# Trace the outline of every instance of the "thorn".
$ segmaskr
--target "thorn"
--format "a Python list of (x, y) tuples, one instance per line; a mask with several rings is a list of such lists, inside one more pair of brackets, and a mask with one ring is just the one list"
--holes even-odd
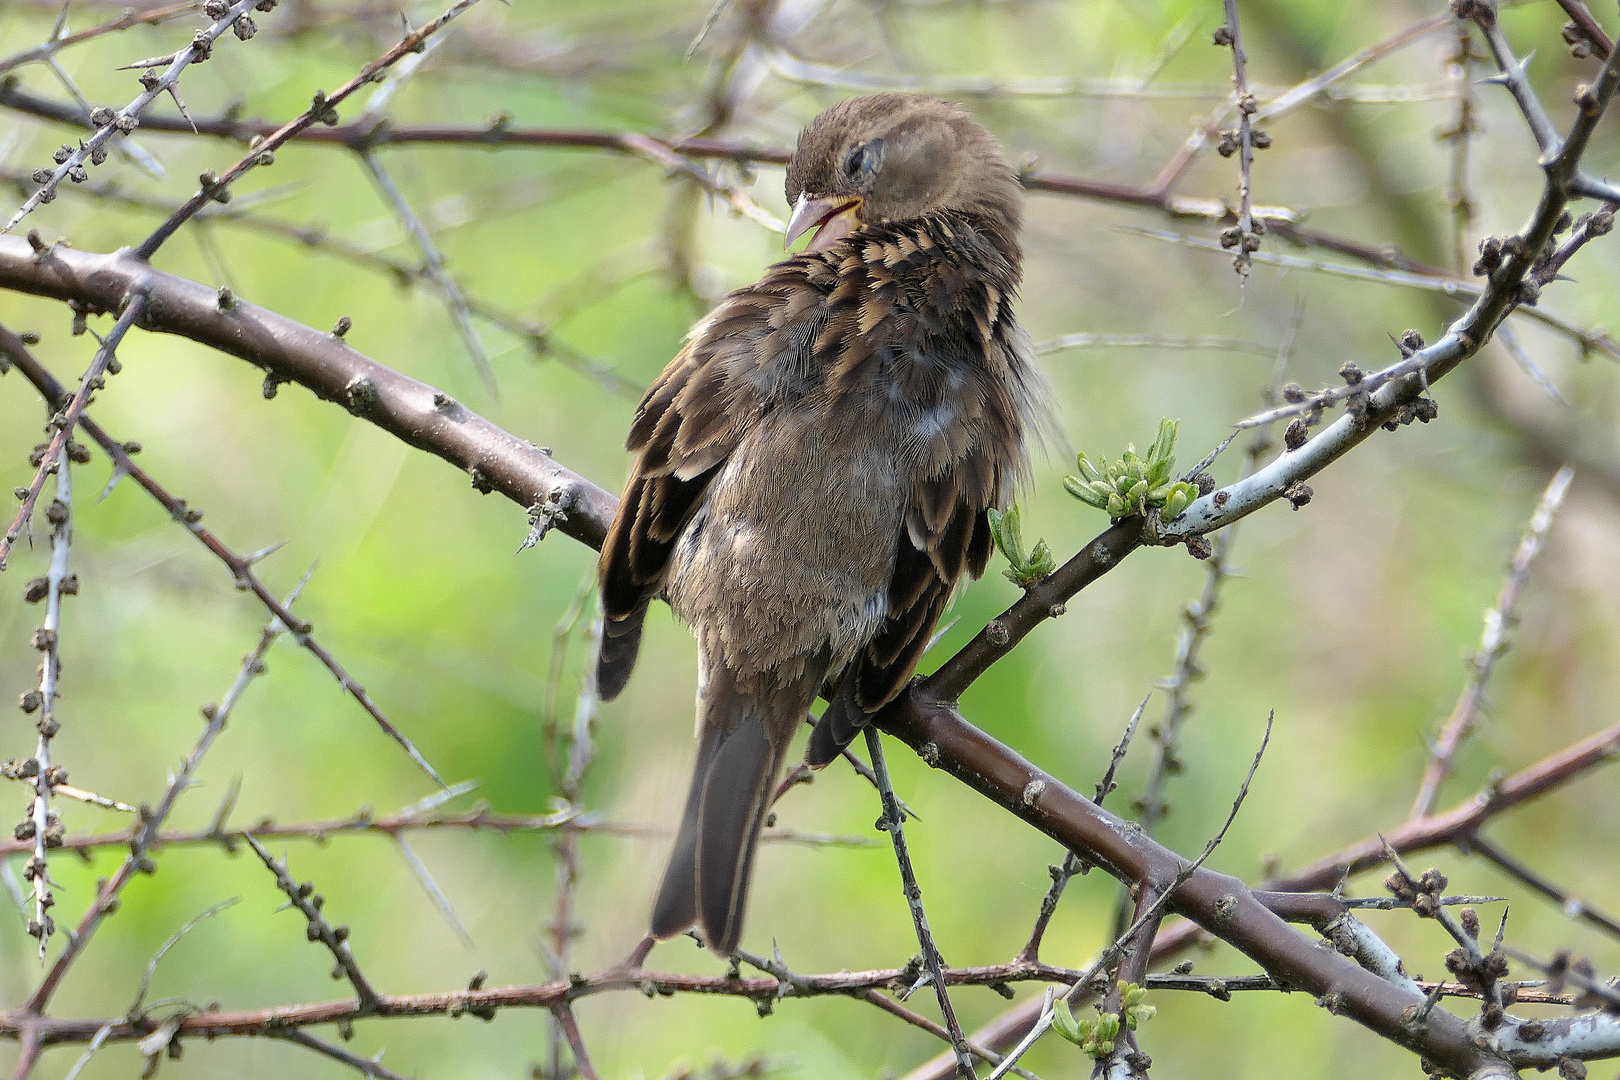
[(107, 483), (95, 501), (99, 503), (107, 498), (118, 484), (128, 473), (123, 465), (115, 462), (112, 473)]
[(186, 119), (194, 134), (198, 133), (197, 128), (175, 84), (171, 83), (166, 88), (182, 115)]
[(905, 991), (899, 996), (899, 1001), (904, 1002), (921, 989), (933, 982), (931, 973), (924, 971), (910, 988)]
[(244, 561), (250, 566), (255, 565), (286, 545), (289, 541), (283, 540), (254, 552), (247, 556)]

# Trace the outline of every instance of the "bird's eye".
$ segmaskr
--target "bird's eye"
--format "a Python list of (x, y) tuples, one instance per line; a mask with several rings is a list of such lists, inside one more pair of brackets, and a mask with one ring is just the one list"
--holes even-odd
[(883, 145), (882, 140), (875, 139), (854, 148), (846, 159), (845, 166), (846, 175), (850, 180), (858, 182), (868, 181), (877, 173), (881, 160)]

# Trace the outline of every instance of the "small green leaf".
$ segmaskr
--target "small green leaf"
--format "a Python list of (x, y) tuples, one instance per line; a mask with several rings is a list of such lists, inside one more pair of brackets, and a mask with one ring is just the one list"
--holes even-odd
[(988, 512), (993, 538), (1010, 564), (1015, 567), (1022, 566), (1025, 562), (1018, 509), (1015, 505), (1002, 514), (991, 508)]
[(1179, 427), (1179, 420), (1171, 420), (1167, 418), (1161, 419), (1157, 436), (1149, 457), (1150, 461), (1157, 463), (1163, 462), (1168, 463), (1173, 462), (1173, 451)]
[(1088, 504), (1101, 509), (1106, 506), (1106, 495), (1099, 495), (1095, 490), (1095, 482), (1084, 481), (1079, 477), (1070, 475), (1064, 478), (1064, 489), (1074, 497)]
[[(1055, 563), (1048, 547), (1043, 539), (1038, 539), (1032, 549), (1026, 554), (1021, 531), (1021, 521), (1018, 507), (1014, 505), (1003, 513), (989, 508), (987, 515), (993, 540), (1010, 565), (1002, 574), (1020, 587), (1027, 588), (1054, 571)], [(1086, 489), (1079, 485), (1077, 478), (1071, 477), (1065, 481), (1066, 488), (1078, 497), (1087, 498)]]
[(1056, 568), (1055, 560), (1044, 538), (1037, 540), (1030, 554), (1028, 564), (1030, 571), (1038, 578), (1043, 578), (1053, 573)]
[(1082, 1045), (1089, 1035), (1090, 1023), (1083, 1024), (1074, 1017), (1066, 1002), (1060, 1001), (1053, 1006), (1053, 1026), (1063, 1038), (1077, 1045)]
[(1171, 517), (1179, 515), (1197, 497), (1195, 489), (1174, 479), (1174, 447), (1180, 421), (1166, 418), (1161, 420), (1155, 439), (1145, 458), (1137, 454), (1134, 444), (1129, 444), (1120, 459), (1110, 462), (1096, 462), (1079, 453), (1076, 460), (1081, 474), (1064, 478), (1065, 490), (1087, 504), (1103, 509), (1114, 519), (1142, 513), (1151, 508), (1167, 507), (1173, 500), (1176, 505)]

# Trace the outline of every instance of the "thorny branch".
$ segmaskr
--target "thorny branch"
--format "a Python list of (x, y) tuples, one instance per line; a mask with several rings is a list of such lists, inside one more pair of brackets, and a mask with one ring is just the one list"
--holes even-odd
[(48, 425), (52, 435), (41, 455), (34, 478), (28, 487), (17, 492), (21, 504), (13, 521), (0, 541), (0, 572), (5, 569), (12, 544), (29, 527), (31, 516), (47, 476), (56, 468), (64, 453), (70, 437), (92, 393), (103, 386), (106, 374), (116, 370), (116, 350), (129, 329), (141, 316), (147, 305), (147, 295), (138, 292), (120, 297), (118, 319), (101, 343), (75, 394), (51, 416)]
[(87, 141), (81, 140), (77, 149), (65, 146), (57, 156), (55, 170), (41, 168), (33, 175), (40, 186), (11, 217), (0, 232), (8, 233), (37, 206), (52, 199), (59, 184), (65, 177), (79, 183), (87, 178), (86, 161), (98, 166), (105, 160), (108, 142), (117, 134), (128, 135), (140, 122), (142, 113), (161, 93), (171, 93), (184, 113), (177, 89), (180, 74), (192, 63), (207, 60), (217, 39), (230, 29), (242, 40), (250, 38), (257, 29), (249, 13), (257, 6), (267, 11), (276, 0), (240, 0), (226, 8), (222, 0), (213, 0), (215, 23), (195, 34), (191, 44), (174, 54), (160, 76), (145, 71), (141, 80), (143, 92), (118, 111), (103, 107), (92, 112), (88, 118), (95, 130)]
[(52, 558), (45, 581), (32, 583), (25, 598), (37, 600), (37, 585), (44, 584), (45, 617), (32, 642), (41, 655), (40, 682), (33, 704), (39, 713), (37, 746), (32, 763), (34, 793), (29, 814), (17, 832), (18, 841), (33, 840), (33, 857), (23, 871), (31, 884), (35, 910), (28, 929), (38, 940), (40, 961), (45, 959), (48, 940), (55, 930), (50, 908), (55, 904), (48, 871), (48, 849), (59, 846), (64, 831), (59, 815), (49, 807), (54, 785), (65, 778), (65, 772), (52, 764), (52, 742), (59, 729), (56, 712), (61, 661), (59, 647), (63, 596), (77, 593), (77, 579), (68, 572), (72, 536), (72, 495), (69, 448), (65, 444), (55, 457), (55, 496), (46, 513), (51, 525)]
[[(1613, 188), (1577, 171), (1586, 141), (1616, 88), (1614, 56), (1580, 98), (1580, 116), (1560, 144), (1543, 141), (1548, 184), (1537, 213), (1516, 243), (1499, 243), (1481, 297), (1436, 346), (1408, 345), (1411, 353), (1367, 389), (1361, 406), (1250, 478), (1201, 498), (1180, 523), (1120, 522), (1050, 580), (1061, 584), (987, 628), (989, 652), (978, 640), (953, 661), (954, 671), (925, 682), (879, 723), (917, 748), (920, 754), (1122, 878), (1160, 892), (1141, 917), (1154, 916), (1161, 901), (1256, 956), (1273, 982), (1318, 993), (1348, 1015), (1401, 1043), (1421, 1049), (1441, 1068), (1458, 1073), (1495, 1068), (1492, 1050), (1517, 1063), (1532, 1061), (1502, 1042), (1482, 1047), (1452, 1018), (1433, 1012), (1423, 1031), (1410, 1030), (1408, 1012), (1444, 987), (1398, 986), (1380, 974), (1316, 949), (1275, 920), (1289, 902), (1250, 891), (1232, 879), (1187, 865), (1151, 841), (1122, 842), (1123, 824), (964, 721), (948, 701), (1040, 620), (1060, 613), (1062, 603), (1141, 544), (1175, 541), (1213, 531), (1281, 497), (1299, 506), (1310, 498), (1300, 482), (1361, 441), (1378, 423), (1399, 422), (1433, 382), (1474, 352), (1515, 305), (1535, 300), (1526, 289), (1559, 254), (1548, 249), (1572, 195), (1613, 199)], [(334, 376), (364, 372), (335, 384), (351, 410), (388, 426), (433, 415), (414, 397), (429, 388), (397, 376), (390, 381), (373, 363), (311, 340), (313, 333), (257, 310), (244, 317), (282, 332), (274, 359), (262, 341), (219, 346), (322, 391), (334, 386)], [(104, 278), (139, 275), (138, 300), (163, 290), (164, 312), (152, 314), (153, 327), (220, 339), (190, 283), (129, 267), (135, 260), (54, 250), (36, 252), (33, 271), (21, 264), (31, 258), (9, 243), (0, 245), (0, 276), (8, 285), (109, 310), (106, 281), (89, 281), (91, 266)], [(1612, 729), (1548, 759), (1456, 811), (1407, 823), (1402, 840), (1463, 843), (1486, 818), (1614, 755), (1620, 729)], [(695, 978), (638, 972), (612, 972), (598, 984), (587, 978), (536, 993), (499, 997), (500, 991), (374, 1000), (370, 1014), (415, 1015), (535, 1003), (558, 1011), (599, 984), (736, 993), (759, 981), (758, 993), (783, 997), (783, 980), (722, 980), (729, 989), (717, 991)], [(47, 1041), (136, 1037), (141, 1022), (56, 1021), (40, 1015), (59, 974), (105, 912), (101, 898), (27, 1009), (0, 1018), (0, 1029), (23, 1039), (22, 1075)], [(441, 394), (432, 398), (434, 412), (455, 407), (458, 423), (480, 428), (509, 457), (507, 474), (498, 480), (474, 465), (473, 484), (487, 489), (591, 492), (585, 483), (541, 455), (527, 456)], [(357, 1001), (248, 1014), (199, 1013), (178, 1024), (174, 1032), (245, 1033), (367, 1015), (364, 992)], [(224, 720), (216, 715), (152, 821), (145, 822), (123, 867), (101, 896), (114, 897), (195, 763)], [(409, 439), (452, 460), (467, 449), (466, 439), (430, 425), (411, 428)], [(604, 493), (567, 532), (596, 542), (613, 499)], [(1508, 53), (1503, 80), (1517, 94), (1527, 87), (1522, 65)], [(942, 995), (953, 974), (943, 968), (934, 980)], [(1534, 130), (1533, 95), (1521, 103)], [(60, 435), (80, 422), (77, 414), (67, 419)], [(1479, 18), (1488, 38), (1495, 19)], [(147, 240), (153, 249), (174, 229)], [(218, 314), (236, 308), (218, 297)], [(278, 626), (273, 619), (258, 656)]]
[(134, 258), (147, 261), (178, 228), (210, 202), (226, 197), (231, 183), (255, 167), (273, 164), (275, 151), (292, 138), (316, 124), (336, 121), (338, 107), (359, 89), (369, 84), (381, 73), (422, 47), (426, 40), (479, 1), (460, 0), (442, 14), (410, 33), (380, 57), (365, 66), (359, 74), (329, 95), (318, 90), (308, 110), (250, 145), (250, 152), (220, 175), (206, 174), (198, 191), (157, 229), (133, 250)]
[(950, 1043), (957, 1056), (958, 1074), (967, 1080), (976, 1078), (970, 1049), (957, 1021), (943, 972), (944, 964), (931, 932), (904, 836), (902, 817), (889, 776), (881, 745), (881, 736), (875, 728), (868, 726), (864, 732), (882, 803), (881, 826), (891, 837), (904, 891), (921, 951), (924, 971), (915, 988), (919, 988), (925, 981), (933, 984)]
[(137, 26), (155, 25), (182, 17), (198, 9), (201, 0), (184, 0), (184, 2), (142, 10), (127, 9), (118, 17), (88, 29), (74, 33), (62, 33), (60, 22), (49, 40), (37, 46), (22, 51), (0, 60), (0, 74), (31, 63), (46, 61), (62, 50), (108, 34), (115, 33)]
[(1239, 20), (1237, 0), (1224, 0), (1226, 21), (1215, 33), (1215, 44), (1231, 47), (1233, 55), (1233, 91), (1239, 122), (1235, 130), (1223, 132), (1218, 152), (1223, 156), (1230, 156), (1235, 150), (1239, 165), (1238, 207), (1236, 224), (1221, 234), (1222, 247), (1235, 248), (1234, 267), (1241, 276), (1247, 276), (1250, 264), (1250, 254), (1258, 249), (1264, 225), (1257, 222), (1253, 211), (1251, 170), (1254, 150), (1269, 146), (1269, 135), (1253, 126), (1252, 118), (1260, 109), (1259, 103), (1249, 88), (1246, 75), (1247, 57), (1243, 44)]
[(1486, 688), (1497, 662), (1509, 646), (1508, 632), (1515, 620), (1515, 609), (1533, 563), (1543, 547), (1554, 518), (1573, 479), (1573, 469), (1566, 465), (1556, 473), (1544, 492), (1519, 543), (1494, 607), (1487, 610), (1479, 648), (1468, 661), (1469, 681), (1435, 741), (1409, 818), (1419, 819), (1430, 813), (1460, 745), (1472, 730), (1486, 702)]
[[(281, 625), (336, 678), (342, 689), (355, 699), (373, 720), (443, 789), (446, 784), (404, 733), (393, 724), (362, 686), (313, 635), (311, 624), (294, 617), (257, 575), (254, 565), (277, 549), (272, 548), (246, 556), (237, 554), (201, 523), (202, 512), (169, 492), (132, 459), (140, 444), (115, 440), (79, 407), (77, 423), (114, 462), (113, 484), (122, 476), (130, 477), (227, 567), (238, 587), (250, 591)], [(75, 401), (47, 369), (34, 358), (19, 335), (0, 324), (0, 357), (15, 365), (43, 396), (53, 411), (52, 424), (64, 422)], [(104, 340), (103, 353), (116, 346), (117, 326)]]
[(251, 832), (243, 838), (275, 876), (276, 886), (288, 897), (288, 906), (297, 908), (307, 921), (307, 935), (310, 941), (318, 941), (331, 952), (339, 970), (354, 988), (356, 996), (356, 1015), (363, 1016), (373, 1014), (380, 997), (358, 966), (348, 941), (349, 928), (343, 925), (333, 926), (323, 914), (324, 897), (315, 891), (312, 882), (297, 882), (290, 874), (287, 859), (275, 859)]
[[(156, 863), (151, 854), (162, 826), (180, 796), (191, 784), (196, 768), (214, 742), (252, 679), (264, 671), (264, 658), (272, 644), (285, 628), (279, 619), (272, 617), (261, 633), (257, 646), (246, 655), (235, 679), (219, 703), (205, 705), (202, 710), (206, 723), (199, 739), (169, 783), (158, 805), (144, 814), (128, 844), (129, 852), (111, 878), (99, 883), (95, 898), (61, 952), (23, 1008), (7, 1014), (22, 1045), (15, 1076), (19, 1080), (28, 1077), (46, 1038), (42, 1029), (53, 1023), (43, 1015), (58, 986), (102, 922), (119, 907), (121, 892), (136, 873), (149, 874), (156, 871)], [(298, 593), (296, 588), (285, 603), (290, 606)]]
[[(1298, 508), (1312, 496), (1304, 482), (1385, 426), (1430, 419), (1439, 411), (1427, 394), (1428, 388), (1481, 348), (1501, 321), (1518, 305), (1533, 300), (1539, 290), (1525, 288), (1530, 273), (1554, 237), (1575, 190), (1582, 152), (1620, 82), (1619, 51), (1611, 54), (1598, 78), (1585, 89), (1582, 107), (1556, 153), (1545, 160), (1546, 183), (1537, 210), (1523, 232), (1507, 240), (1486, 241), (1480, 269), (1489, 282), (1476, 301), (1435, 344), (1425, 347), (1416, 333), (1402, 343), (1403, 359), (1369, 376), (1350, 364), (1342, 370), (1347, 390), (1334, 392), (1334, 400), (1353, 400), (1353, 406), (1331, 424), (1244, 479), (1200, 497), (1176, 521), (1153, 528), (1139, 518), (1124, 519), (1099, 536), (993, 622), (922, 684), (928, 696), (951, 701), (1044, 619), (1063, 612), (1065, 602), (1142, 544), (1174, 543), (1216, 531), (1275, 501), (1286, 500)], [(1320, 405), (1301, 392), (1294, 412), (1320, 416)], [(1275, 409), (1246, 423), (1257, 424), (1280, 418)]]

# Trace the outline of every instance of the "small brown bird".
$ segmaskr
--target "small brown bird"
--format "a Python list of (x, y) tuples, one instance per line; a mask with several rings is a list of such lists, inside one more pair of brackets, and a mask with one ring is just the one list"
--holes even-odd
[(685, 809), (650, 924), (656, 938), (676, 936), (697, 922), (712, 950), (729, 955), (740, 935), (754, 851), (781, 763), (819, 693), (832, 699), (811, 737), (807, 761), (824, 766), (907, 684), (942, 612), (965, 577), (982, 575), (993, 546), (985, 510), (1005, 507), (1027, 469), (1026, 436), (1045, 414), (1045, 388), (1011, 308), (1020, 277), (1021, 185), (990, 134), (957, 106), (928, 96), (888, 94), (843, 101), (817, 116), (801, 135), (786, 174), (787, 242), (820, 227), (805, 251), (770, 268), (759, 282), (729, 294), (695, 329), (639, 405), (626, 445), (638, 455), (601, 554), (600, 577), (606, 624), (599, 662), (599, 692), (611, 700), (629, 680), (649, 602), (661, 594), (695, 633), (699, 645), (698, 756)]

